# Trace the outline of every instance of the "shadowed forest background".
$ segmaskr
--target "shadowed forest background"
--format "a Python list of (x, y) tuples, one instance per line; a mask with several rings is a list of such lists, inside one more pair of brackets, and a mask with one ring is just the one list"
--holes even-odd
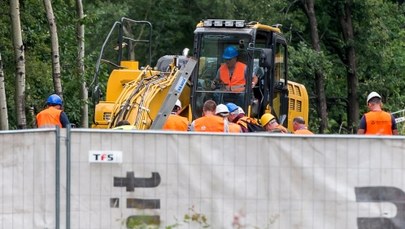
[[(83, 123), (81, 107), (88, 104), (88, 126), (92, 121), (93, 106), (91, 99), (83, 100), (79, 89), (85, 80), (87, 87), (92, 81), (98, 56), (104, 40), (114, 22), (122, 17), (149, 21), (153, 24), (152, 45), (152, 66), (162, 56), (167, 54), (180, 55), (183, 49), (193, 47), (193, 32), (197, 23), (202, 19), (210, 18), (241, 19), (248, 21), (257, 21), (268, 25), (281, 24), (281, 29), (289, 44), (289, 79), (304, 84), (310, 96), (310, 110), (309, 127), (316, 133), (338, 133), (349, 134), (355, 132), (361, 115), (366, 111), (366, 97), (369, 92), (376, 91), (383, 96), (384, 109), (392, 112), (405, 109), (405, 5), (403, 0), (332, 0), (202, 0), (198, 1), (184, 0), (139, 0), (135, 1), (101, 0), (83, 1), (83, 17), (78, 17), (77, 8), (80, 1), (65, 0), (52, 2), (58, 37), (60, 64), (60, 73), (64, 102), (64, 108), (71, 122), (78, 127), (87, 127)], [(8, 113), (8, 129), (30, 128), (34, 126), (35, 116), (44, 106), (46, 98), (55, 91), (52, 72), (51, 38), (44, 1), (30, 0), (20, 1), (19, 7), (22, 41), (24, 47), (25, 65), (25, 86), (23, 108), (26, 115), (26, 125), (20, 125), (17, 114), (17, 82), (16, 59), (13, 44), (12, 18), (10, 12), (11, 1), (0, 0), (1, 4), (0, 31), (0, 82), (4, 82), (6, 107), (0, 107), (2, 115)], [(84, 26), (84, 72), (77, 66), (79, 55), (77, 37), (77, 30), (80, 25)], [(139, 57), (141, 64), (145, 63), (144, 57)]]

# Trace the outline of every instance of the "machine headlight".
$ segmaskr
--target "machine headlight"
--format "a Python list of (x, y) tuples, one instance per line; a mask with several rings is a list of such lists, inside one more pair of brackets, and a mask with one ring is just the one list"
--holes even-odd
[(111, 112), (106, 112), (104, 113), (103, 114), (103, 119), (106, 121), (110, 121), (111, 119)]

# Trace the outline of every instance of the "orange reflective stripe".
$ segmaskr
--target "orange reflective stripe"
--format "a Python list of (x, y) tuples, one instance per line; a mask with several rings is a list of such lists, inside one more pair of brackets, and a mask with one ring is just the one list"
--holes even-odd
[(219, 71), (220, 75), (220, 80), (226, 85), (226, 89), (230, 91), (240, 92), (244, 91), (246, 82), (245, 77), (245, 71), (246, 65), (240, 62), (237, 62), (233, 73), (231, 78), (231, 76), (229, 70), (226, 64), (222, 64)]
[(388, 113), (383, 111), (372, 111), (365, 114), (366, 122), (366, 127), (365, 134), (374, 135), (372, 134), (387, 135), (392, 135), (392, 119), (391, 114)]
[(38, 127), (41, 128), (58, 126), (62, 129), (62, 125), (60, 121), (60, 115), (62, 111), (63, 110), (56, 109), (55, 107), (51, 106), (37, 114), (36, 118), (37, 124)]
[(163, 130), (168, 130), (183, 131), (187, 131), (188, 129), (188, 122), (187, 118), (178, 115), (172, 114), (168, 117), (168, 118), (166, 122), (163, 127)]

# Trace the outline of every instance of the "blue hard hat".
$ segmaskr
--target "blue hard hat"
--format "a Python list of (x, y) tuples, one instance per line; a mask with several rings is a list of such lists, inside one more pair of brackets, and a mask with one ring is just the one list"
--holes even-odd
[(48, 104), (46, 105), (62, 105), (62, 99), (57, 94), (53, 94), (49, 96), (46, 103)]
[(238, 110), (238, 106), (236, 104), (232, 103), (227, 103), (226, 105), (230, 113), (231, 112), (235, 112), (233, 111)]
[(231, 59), (238, 56), (238, 52), (236, 48), (233, 46), (229, 46), (225, 48), (224, 52), (222, 57), (224, 58), (222, 59)]

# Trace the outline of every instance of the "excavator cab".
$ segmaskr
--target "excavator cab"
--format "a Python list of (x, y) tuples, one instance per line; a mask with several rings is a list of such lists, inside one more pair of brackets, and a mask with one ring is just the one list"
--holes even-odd
[[(231, 102), (236, 104), (245, 110), (247, 115), (258, 119), (265, 113), (271, 113), (277, 117), (279, 122), (285, 126), (292, 128), (292, 119), (296, 116), (303, 116), (306, 121), (308, 117), (308, 96), (304, 86), (287, 80), (287, 43), (279, 28), (265, 25), (255, 22), (247, 23), (241, 20), (208, 19), (199, 23), (195, 31), (194, 46), (194, 55), (197, 60), (198, 71), (194, 71), (192, 78), (193, 85), (191, 97), (193, 119), (200, 117), (202, 113), (202, 107), (205, 101), (211, 99), (218, 104)], [(245, 85), (243, 90), (233, 90), (219, 80), (219, 67), (226, 61), (222, 58), (225, 47), (233, 47), (238, 51), (237, 61), (244, 63), (247, 67), (245, 73)], [(253, 77), (258, 77), (257, 85), (252, 86)]]

